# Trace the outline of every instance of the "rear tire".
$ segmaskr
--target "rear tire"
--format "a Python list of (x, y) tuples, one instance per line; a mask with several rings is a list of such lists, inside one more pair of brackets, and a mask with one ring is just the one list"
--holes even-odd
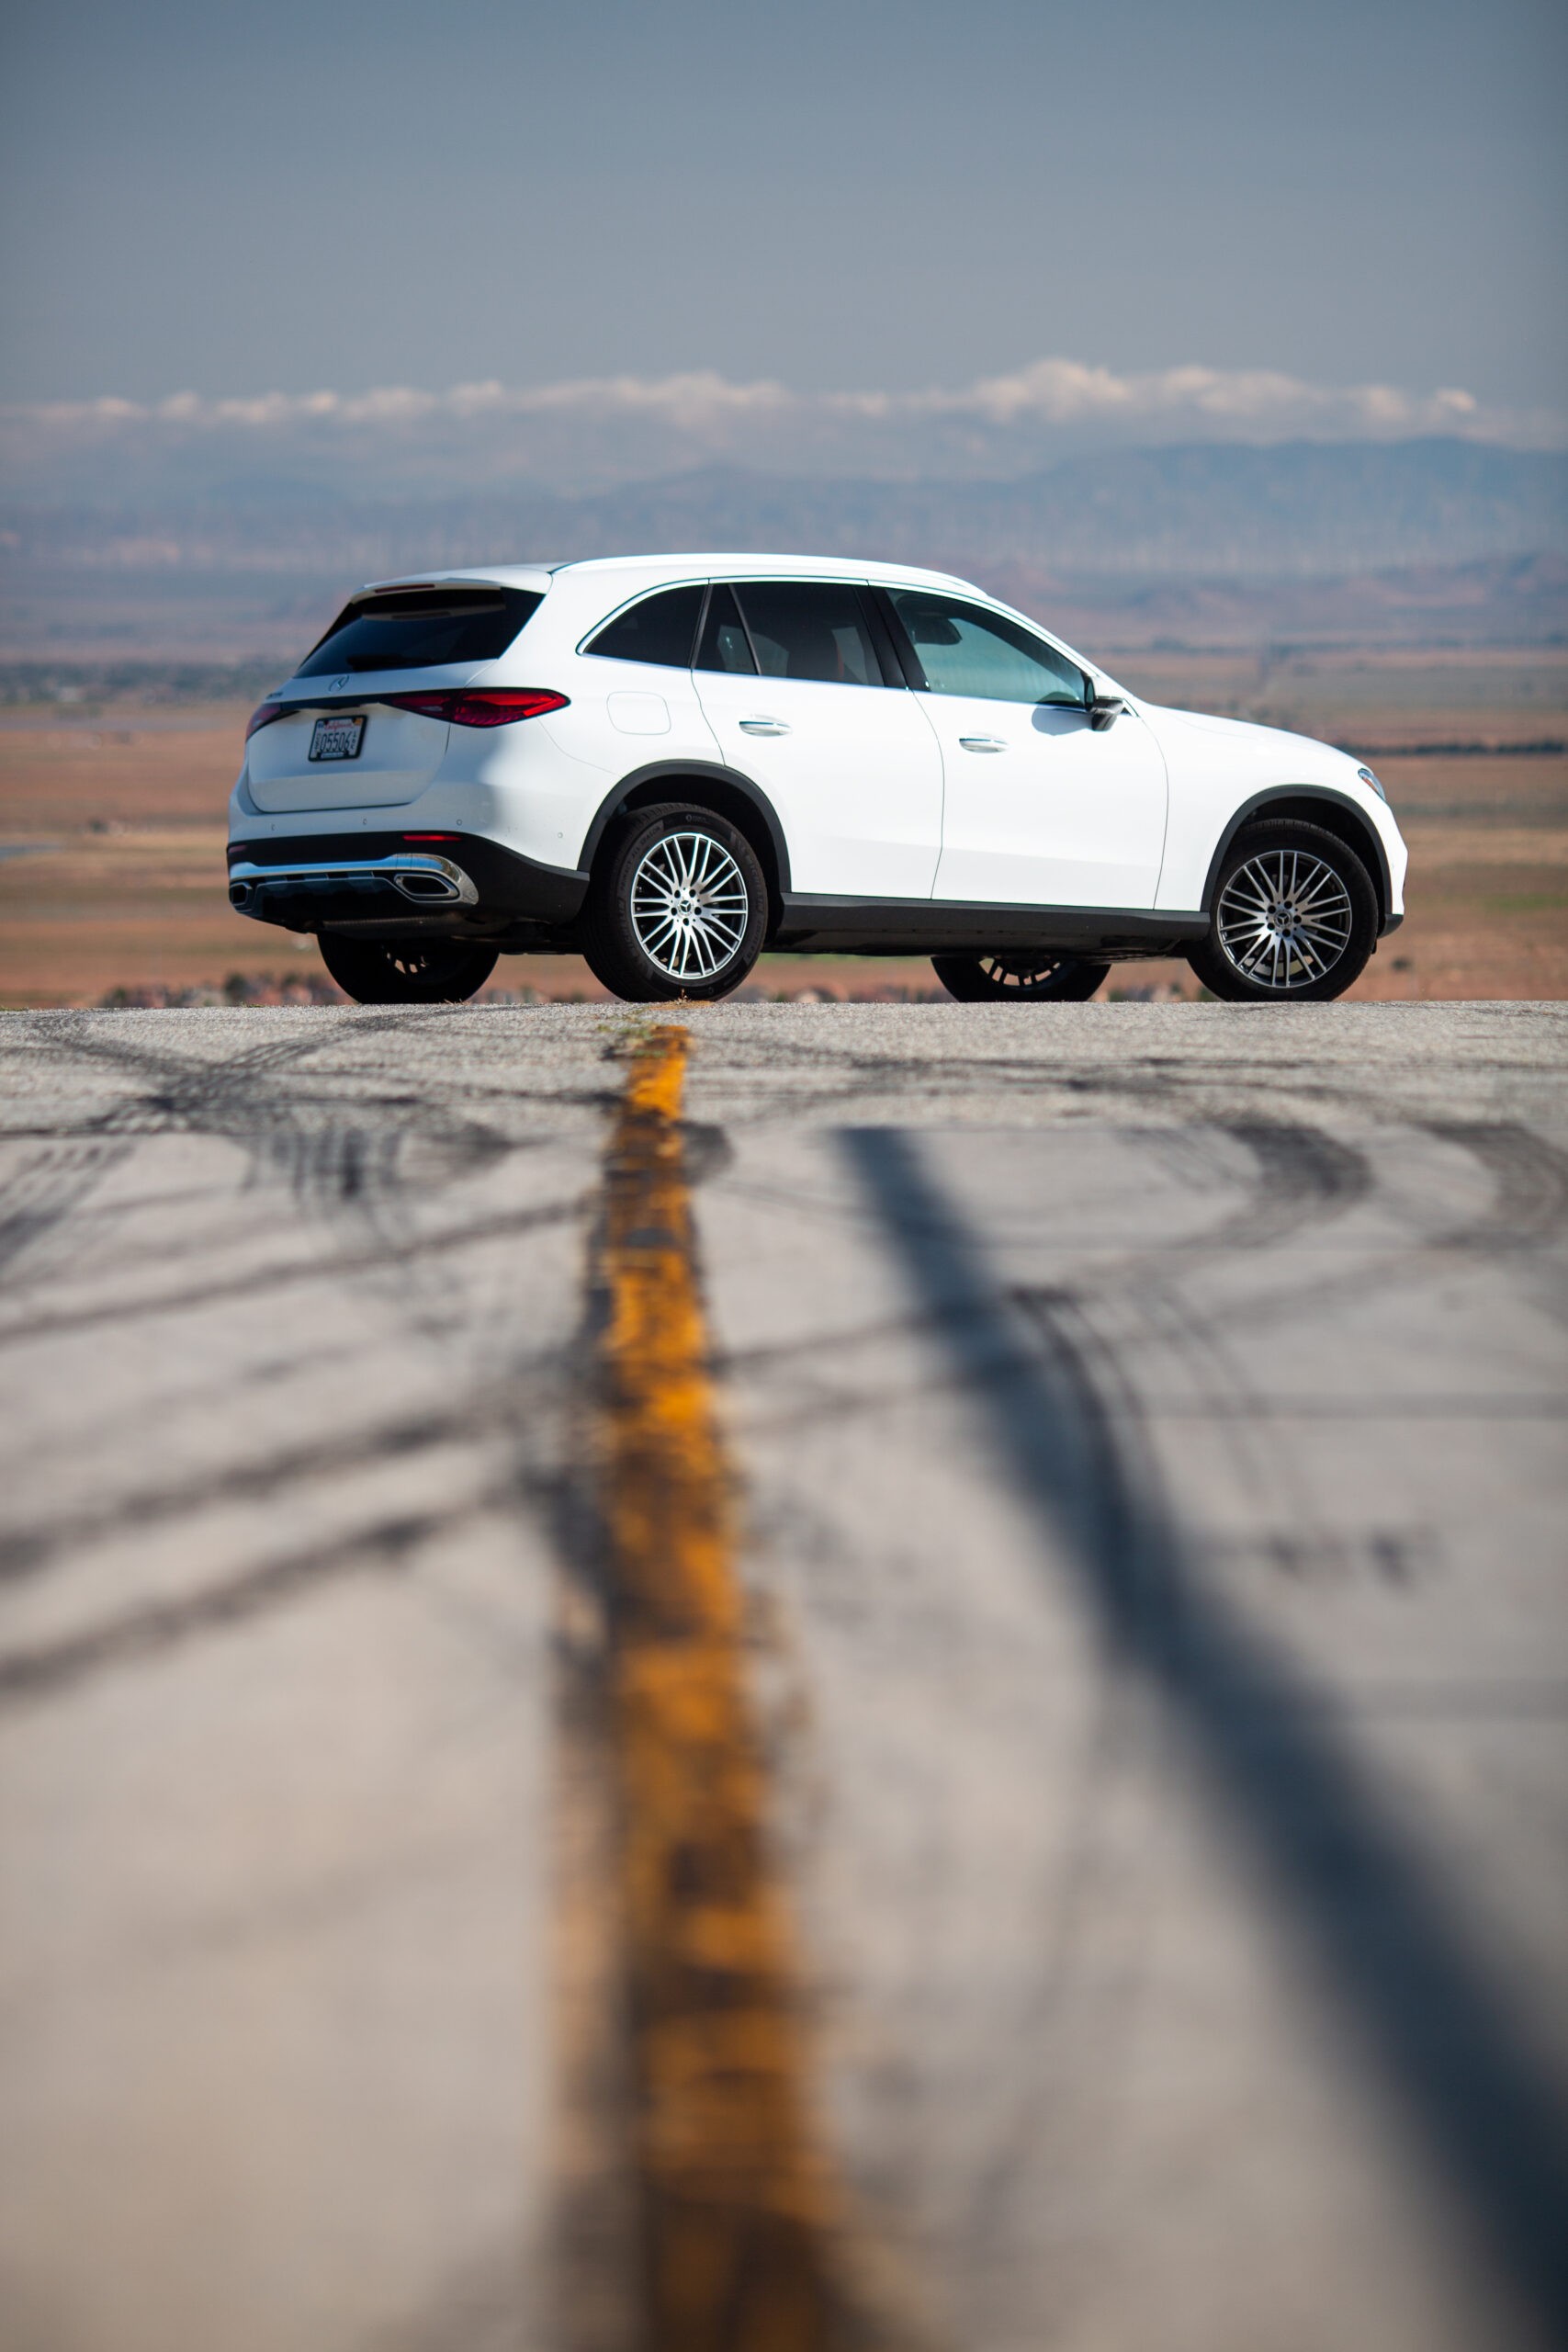
[(496, 949), (458, 939), (365, 941), (323, 932), (317, 942), (329, 976), (357, 1003), (377, 1005), (459, 1002), (470, 999), (491, 975), (499, 956)]
[(745, 980), (760, 954), (768, 918), (767, 888), (756, 852), (739, 828), (710, 809), (672, 803), (636, 811), (607, 843), (595, 868), (584, 921), (582, 952), (591, 970), (602, 984), (626, 1001), (716, 1001)]
[(934, 972), (947, 992), (960, 1001), (1085, 1001), (1093, 996), (1110, 972), (1108, 962), (1068, 957), (1041, 959), (1018, 956), (973, 958), (940, 955), (931, 958)]
[(1187, 954), (1196, 977), (1217, 999), (1241, 1002), (1324, 1001), (1337, 998), (1358, 978), (1377, 944), (1380, 908), (1374, 884), (1362, 860), (1337, 836), (1303, 820), (1275, 820), (1244, 827), (1227, 852), (1217, 877), (1209, 936)]

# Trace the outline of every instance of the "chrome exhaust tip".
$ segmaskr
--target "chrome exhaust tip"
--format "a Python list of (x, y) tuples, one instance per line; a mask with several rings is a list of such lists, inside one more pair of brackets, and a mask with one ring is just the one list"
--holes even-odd
[(462, 893), (455, 875), (447, 870), (436, 870), (434, 865), (430, 867), (393, 871), (389, 877), (401, 894), (412, 901), (429, 903), (455, 903), (460, 899)]

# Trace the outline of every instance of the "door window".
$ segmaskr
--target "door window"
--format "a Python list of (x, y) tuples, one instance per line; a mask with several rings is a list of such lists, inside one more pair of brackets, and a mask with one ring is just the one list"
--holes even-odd
[(612, 619), (584, 650), (595, 655), (685, 670), (691, 666), (692, 651), (704, 593), (700, 584), (671, 589), (642, 599)]
[(933, 592), (894, 588), (888, 596), (912, 645), (930, 693), (1035, 705), (1043, 703), (1084, 707), (1088, 697), (1084, 674), (1068, 658), (1022, 627), (999, 616)]
[(707, 615), (694, 666), (696, 670), (755, 675), (756, 666), (732, 589), (726, 585), (716, 585), (710, 593)]
[(884, 684), (883, 671), (858, 591), (852, 583), (802, 582), (746, 582), (738, 588), (761, 673), (773, 677), (879, 687)]

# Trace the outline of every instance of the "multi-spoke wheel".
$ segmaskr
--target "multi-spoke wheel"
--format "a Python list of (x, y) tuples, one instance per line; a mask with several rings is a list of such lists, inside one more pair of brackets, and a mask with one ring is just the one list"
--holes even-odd
[(1218, 876), (1209, 937), (1189, 955), (1193, 970), (1215, 996), (1233, 1001), (1319, 1001), (1338, 996), (1356, 979), (1372, 951), (1378, 929), (1378, 903), (1371, 880), (1362, 861), (1339, 838), (1308, 823), (1282, 820), (1246, 828), (1231, 846)]
[(645, 852), (633, 876), (630, 903), (631, 922), (642, 950), (654, 967), (681, 985), (709, 980), (732, 961), (745, 936), (751, 901), (740, 869), (731, 852), (705, 830), (691, 829), (663, 834)]
[(355, 1001), (367, 1004), (458, 1002), (471, 998), (491, 976), (497, 961), (497, 949), (458, 938), (440, 938), (367, 941), (339, 933), (322, 933), (317, 942), (330, 977)]
[(766, 888), (755, 851), (736, 827), (709, 810), (671, 806), (639, 811), (611, 844), (596, 875), (585, 922), (584, 955), (603, 984), (631, 1001), (680, 998), (712, 999), (724, 995), (744, 979), (760, 951), (767, 913)]
[(1014, 956), (966, 957), (939, 955), (931, 958), (934, 972), (949, 994), (962, 1001), (1086, 1001), (1093, 996), (1111, 969), (1107, 962), (1069, 957)]

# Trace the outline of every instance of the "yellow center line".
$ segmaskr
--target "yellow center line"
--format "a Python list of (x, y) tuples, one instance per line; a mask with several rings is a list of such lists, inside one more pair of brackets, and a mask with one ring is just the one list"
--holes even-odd
[(771, 1871), (764, 1829), (765, 1781), (744, 1684), (732, 1476), (716, 1408), (679, 1125), (689, 1034), (666, 1025), (637, 1043), (605, 1161), (605, 1208), (593, 1266), (604, 1320), (600, 1347), (599, 1442), (612, 1585), (612, 1709), (622, 1808), (622, 1893), (631, 2007), (644, 2236), (643, 2325), (648, 2352), (818, 2352), (829, 2331), (828, 2185), (807, 2123), (798, 2002), (784, 1905)]

